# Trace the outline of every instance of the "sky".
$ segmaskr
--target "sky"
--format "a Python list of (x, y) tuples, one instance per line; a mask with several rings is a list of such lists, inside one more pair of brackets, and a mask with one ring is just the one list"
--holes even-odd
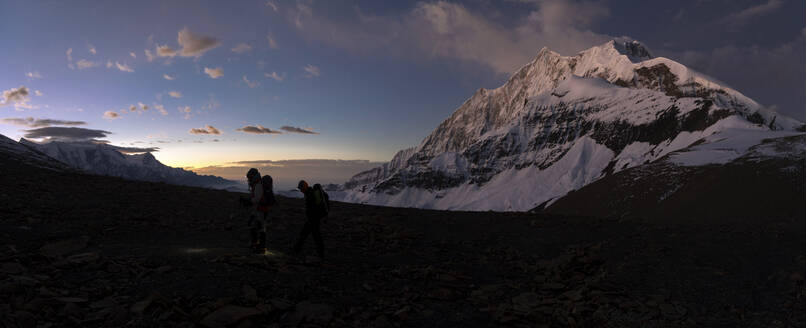
[(806, 20), (806, 2), (789, 0), (577, 1), (542, 0), (502, 1), (290, 1), (270, 0), (212, 1), (33, 1), (0, 0), (0, 40), (4, 46), (0, 54), (0, 133), (14, 139), (35, 135), (40, 140), (105, 140), (115, 145), (150, 150), (164, 164), (229, 177), (250, 164), (266, 168), (299, 165), (294, 174), (312, 174), (329, 183), (389, 160), (398, 150), (416, 145), (478, 89), (500, 87), (512, 72), (532, 59), (543, 46), (568, 56), (621, 35), (644, 42), (655, 55), (674, 59), (729, 85), (766, 106), (806, 122)]

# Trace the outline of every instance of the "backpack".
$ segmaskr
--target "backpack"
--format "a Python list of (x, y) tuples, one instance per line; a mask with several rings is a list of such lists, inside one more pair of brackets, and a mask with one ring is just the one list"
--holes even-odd
[(319, 211), (323, 217), (328, 215), (329, 211), (329, 197), (327, 193), (323, 189), (320, 184), (316, 183), (312, 188), (313, 192), (313, 196), (315, 197), (315, 203)]
[(261, 182), (263, 189), (263, 196), (261, 199), (261, 205), (265, 205), (272, 206), (277, 204), (277, 201), (273, 193), (273, 181), (272, 177), (268, 175), (264, 175), (261, 180)]

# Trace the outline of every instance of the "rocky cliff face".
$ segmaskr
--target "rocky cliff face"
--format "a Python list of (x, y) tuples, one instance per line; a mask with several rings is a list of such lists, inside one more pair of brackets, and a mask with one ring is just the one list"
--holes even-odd
[(373, 170), (360, 173), (344, 184), (345, 192), (340, 195), (341, 200), (383, 205), (448, 209), (487, 210), (527, 210), (553, 200), (609, 174), (654, 161), (668, 154), (691, 146), (710, 133), (719, 133), (724, 125), (717, 122), (737, 119), (767, 130), (791, 131), (800, 127), (801, 123), (768, 110), (742, 94), (666, 58), (653, 58), (644, 46), (633, 40), (614, 40), (568, 58), (545, 48), (529, 63), (516, 72), (503, 86), (493, 90), (480, 89), (416, 147), (399, 152), (391, 162)]

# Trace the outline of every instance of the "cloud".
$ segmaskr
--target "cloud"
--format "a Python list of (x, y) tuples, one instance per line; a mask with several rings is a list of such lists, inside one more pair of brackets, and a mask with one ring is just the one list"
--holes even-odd
[(219, 67), (217, 68), (211, 68), (205, 67), (204, 69), (204, 73), (205, 73), (209, 76), (214, 79), (216, 79), (222, 76), (223, 76), (223, 69)]
[(108, 60), (106, 64), (106, 68), (112, 68), (114, 65), (111, 60)]
[(71, 62), (73, 60), (72, 55), (72, 48), (68, 48), (66, 51), (66, 55), (68, 62)]
[(167, 116), (168, 114), (168, 112), (167, 112), (162, 104), (158, 104), (154, 106), (163, 116)]
[(206, 125), (205, 128), (193, 128), (189, 130), (189, 133), (192, 134), (196, 135), (200, 134), (211, 135), (222, 135), (221, 131), (210, 125)]
[(126, 147), (110, 145), (106, 146), (111, 147), (120, 152), (124, 154), (130, 154), (147, 153), (159, 151), (160, 147), (147, 147), (143, 148), (139, 147)]
[(308, 73), (308, 74), (305, 75), (308, 77), (318, 77), (320, 74), (320, 69), (316, 66), (310, 64), (303, 67), (303, 69), (304, 71)]
[(250, 88), (255, 88), (259, 86), (260, 85), (259, 82), (255, 81), (249, 81), (245, 74), (242, 79), (247, 85)]
[(216, 39), (211, 37), (198, 35), (190, 31), (189, 28), (186, 27), (178, 32), (177, 41), (179, 45), (179, 49), (177, 50), (167, 45), (157, 45), (156, 50), (156, 54), (161, 57), (172, 57), (176, 56), (187, 57), (194, 57), (198, 58), (208, 51), (219, 46), (220, 42)]
[(176, 78), (167, 74), (163, 74), (163, 78), (167, 80), (175, 80)]
[(33, 71), (35, 72), (30, 72), (26, 73), (26, 76), (30, 79), (39, 79), (43, 78), (41, 74), (37, 71)]
[(95, 55), (97, 54), (97, 50), (96, 49), (93, 45), (89, 44), (87, 44), (88, 51), (92, 54)]
[(737, 27), (744, 24), (753, 18), (765, 15), (777, 10), (783, 5), (784, 1), (782, 0), (768, 0), (767, 2), (759, 5), (753, 6), (727, 16), (721, 22), (725, 24)]
[(235, 47), (230, 50), (236, 53), (243, 53), (252, 50), (252, 48), (249, 44), (245, 43), (240, 43)]
[(80, 69), (85, 69), (99, 66), (100, 64), (101, 63), (89, 61), (85, 59), (80, 59), (76, 64), (79, 70)]
[(124, 63), (125, 64), (118, 63), (120, 62), (115, 62), (115, 66), (121, 71), (128, 72), (134, 72), (134, 69)]
[(197, 35), (193, 33), (186, 27), (178, 32), (178, 42), (181, 46), (180, 54), (184, 57), (198, 57), (202, 55), (206, 52), (220, 45), (220, 43), (217, 39), (210, 37)]
[(117, 119), (122, 118), (118, 113), (112, 110), (109, 110), (104, 112), (102, 117), (105, 119), (109, 120), (113, 120)]
[(418, 59), (446, 59), (461, 62), (476, 63), (497, 73), (508, 74), (530, 61), (542, 47), (547, 46), (561, 54), (572, 54), (613, 38), (589, 30), (594, 24), (609, 16), (609, 10), (602, 2), (584, 1), (577, 2), (554, 0), (530, 1), (523, 15), (506, 24), (495, 18), (494, 13), (474, 12), (461, 4), (442, 1), (417, 3), (414, 8), (400, 15), (390, 16), (380, 16), (366, 15), (357, 10), (355, 16), (336, 20), (325, 15), (319, 15), (312, 6), (299, 5), (287, 15), (303, 37), (335, 46), (358, 55), (382, 52), (388, 54)]
[(24, 138), (35, 139), (42, 139), (42, 138), (53, 141), (87, 141), (105, 137), (112, 133), (108, 131), (73, 127), (45, 127), (29, 130), (25, 130)]
[(185, 106), (183, 107), (179, 106), (178, 109), (180, 113), (184, 113), (184, 117), (182, 117), (186, 120), (190, 118), (191, 116), (192, 111), (190, 106)]
[(37, 96), (43, 96), (44, 94), (39, 90), (35, 90), (34, 93)]
[(266, 6), (272, 8), (274, 12), (278, 12), (278, 6), (272, 1), (267, 1)]
[(30, 93), (28, 88), (22, 85), (17, 88), (12, 88), (8, 90), (4, 90), (2, 93), (2, 102), (0, 102), (0, 107), (13, 104), (16, 106), (20, 105), (24, 107), (27, 106), (27, 101), (28, 103)]
[(156, 52), (157, 56), (162, 57), (173, 57), (177, 55), (177, 51), (167, 45), (157, 45), (156, 50)]
[(8, 118), (0, 119), (0, 123), (7, 124), (30, 127), (32, 128), (47, 127), (55, 125), (76, 126), (82, 125), (86, 125), (87, 123), (83, 121), (74, 121), (51, 119), (42, 119), (29, 117), (27, 118)]
[(148, 110), (149, 108), (149, 106), (141, 102), (138, 102), (138, 104), (141, 110), (144, 111)]
[(282, 126), (280, 129), (287, 132), (305, 134), (318, 134), (320, 133), (316, 132), (309, 128), (304, 128), (289, 126)]
[(220, 102), (216, 99), (215, 95), (211, 93), (208, 98), (208, 99), (202, 107), (202, 109), (206, 109), (209, 110), (217, 108), (221, 107), (220, 106)]
[(264, 76), (270, 78), (271, 78), (279, 82), (282, 82), (284, 79), (286, 74), (280, 75), (276, 72), (272, 72), (271, 74), (267, 73), (264, 73)]
[(152, 62), (156, 57), (150, 50), (146, 49), (145, 48), (144, 53), (146, 57), (148, 62)]
[(275, 49), (279, 48), (274, 38), (270, 32), (268, 35), (267, 33), (267, 38), (270, 48)]
[(281, 134), (281, 132), (267, 128), (264, 127), (260, 125), (255, 126), (251, 125), (248, 125), (241, 128), (236, 129), (236, 131), (253, 134)]
[(171, 91), (167, 93), (174, 98), (182, 98), (183, 96), (181, 92), (175, 91)]
[(137, 57), (137, 56), (134, 52), (130, 52), (129, 54), (132, 58), (136, 59)]

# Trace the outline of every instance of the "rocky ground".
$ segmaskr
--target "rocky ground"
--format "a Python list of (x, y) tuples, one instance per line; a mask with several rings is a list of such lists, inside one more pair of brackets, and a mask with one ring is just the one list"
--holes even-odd
[[(286, 254), (303, 223), (302, 200), (281, 198), (269, 234), (270, 253), (260, 255), (249, 254), (247, 221), (237, 206), (238, 194), (233, 193), (43, 170), (0, 158), (0, 317), (5, 327), (121, 326), (130, 327), (176, 326), (231, 327), (439, 327), (539, 326), (602, 327), (738, 326), (781, 327), (806, 325), (804, 275), (806, 268), (806, 228), (802, 219), (750, 220), (717, 223), (625, 221), (504, 213), (445, 212), (333, 203), (331, 217), (322, 225), (327, 249), (325, 260)], [(309, 239), (305, 254), (315, 253)]]

